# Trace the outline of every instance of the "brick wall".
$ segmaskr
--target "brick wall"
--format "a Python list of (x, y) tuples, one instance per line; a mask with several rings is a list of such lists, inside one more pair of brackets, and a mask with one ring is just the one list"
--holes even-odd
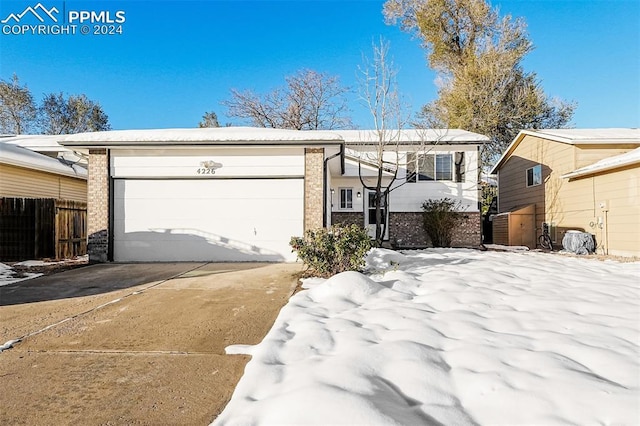
[(87, 207), (87, 233), (88, 237), (87, 248), (90, 263), (108, 262), (108, 256), (109, 198), (109, 158), (106, 149), (91, 149), (89, 152), (89, 162), (88, 167), (87, 196), (88, 200)]
[(305, 148), (305, 169), (304, 192), (304, 227), (305, 231), (310, 229), (323, 228), (323, 187), (324, 173), (323, 169), (324, 163), (324, 148)]
[(361, 212), (331, 212), (331, 223), (334, 224), (352, 225), (353, 224), (363, 226), (364, 222), (364, 214)]
[(429, 245), (429, 240), (425, 233), (422, 223), (422, 213), (416, 212), (389, 212), (389, 238), (393, 245), (399, 248), (426, 247)]
[(455, 247), (478, 247), (482, 242), (482, 220), (480, 212), (475, 212), (473, 213), (465, 213), (467, 218), (456, 230), (453, 237), (452, 244)]
[[(422, 220), (422, 213), (418, 212), (390, 212), (389, 217), (389, 235), (391, 243), (399, 248), (417, 248), (430, 247), (431, 243), (423, 228)], [(466, 213), (467, 219), (455, 230), (452, 242), (452, 246), (457, 247), (474, 247), (480, 245), (481, 241), (481, 217), (479, 212)]]

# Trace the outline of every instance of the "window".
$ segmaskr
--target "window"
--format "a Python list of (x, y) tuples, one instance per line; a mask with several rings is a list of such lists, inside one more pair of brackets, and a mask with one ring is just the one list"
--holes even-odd
[(533, 167), (526, 170), (526, 186), (528, 187), (540, 185), (542, 182), (542, 172), (541, 165), (537, 165)]
[[(372, 191), (368, 193), (368, 225), (376, 225), (376, 193)], [(381, 211), (382, 220), (381, 224), (385, 224), (386, 220), (386, 197), (382, 194), (382, 196), (380, 205)]]
[(452, 154), (435, 154), (435, 170), (436, 180), (452, 180)]
[(353, 189), (351, 188), (340, 188), (339, 192), (340, 198), (340, 209), (352, 209), (353, 207)]
[(430, 181), (447, 181), (464, 182), (465, 174), (465, 159), (464, 152), (456, 152), (455, 155), (451, 153), (435, 154), (425, 154), (407, 153), (407, 182)]

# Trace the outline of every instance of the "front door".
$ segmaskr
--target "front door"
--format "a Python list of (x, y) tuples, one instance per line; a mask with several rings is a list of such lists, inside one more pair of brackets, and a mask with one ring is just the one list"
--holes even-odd
[[(372, 238), (376, 238), (376, 214), (375, 201), (376, 191), (367, 191), (367, 203), (365, 207), (365, 227), (367, 230), (370, 237)], [(385, 233), (382, 239), (387, 240), (389, 232), (388, 225), (388, 217), (387, 198), (383, 197), (381, 201), (382, 224), (385, 225), (384, 228)]]

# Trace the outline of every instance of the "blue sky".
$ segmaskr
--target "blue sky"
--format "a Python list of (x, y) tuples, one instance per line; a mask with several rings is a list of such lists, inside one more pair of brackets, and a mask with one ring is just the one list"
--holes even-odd
[[(364, 55), (371, 56), (372, 42), (382, 36), (390, 42), (401, 91), (414, 112), (436, 97), (435, 74), (428, 68), (425, 51), (417, 39), (383, 22), (382, 1), (363, 0), (159, 1), (127, 1), (39, 0), (48, 11), (55, 6), (65, 17), (71, 11), (108, 11), (112, 20), (117, 10), (126, 12), (121, 34), (107, 35), (79, 34), (61, 35), (0, 34), (0, 78), (8, 80), (15, 72), (39, 100), (44, 93), (85, 94), (102, 105), (115, 129), (195, 127), (205, 111), (216, 111), (221, 123), (240, 123), (226, 117), (221, 101), (228, 98), (230, 89), (250, 89), (262, 94), (284, 84), (284, 78), (305, 67), (338, 76), (343, 84), (357, 90), (356, 73)], [(527, 21), (529, 36), (537, 48), (524, 60), (525, 70), (536, 72), (546, 94), (579, 104), (572, 123), (577, 127), (640, 127), (640, 3), (636, 0), (502, 0), (490, 2), (504, 14), (522, 17)], [(0, 20), (38, 4), (38, 0), (25, 1), (1, 0)], [(370, 128), (373, 123), (353, 93), (351, 108), (354, 123), (361, 128)], [(19, 24), (38, 24), (34, 17), (26, 15)]]

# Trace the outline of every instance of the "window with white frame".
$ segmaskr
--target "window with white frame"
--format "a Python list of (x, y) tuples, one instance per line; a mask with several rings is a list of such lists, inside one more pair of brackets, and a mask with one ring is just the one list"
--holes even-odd
[(434, 181), (447, 181), (464, 182), (465, 170), (465, 159), (464, 152), (456, 152), (454, 153), (445, 153), (427, 154), (407, 153), (407, 182)]
[(339, 203), (340, 209), (352, 209), (353, 207), (353, 189), (351, 188), (340, 188), (339, 191), (340, 201)]
[(535, 166), (527, 169), (526, 172), (526, 186), (528, 187), (540, 185), (542, 182), (542, 169), (540, 164)]

